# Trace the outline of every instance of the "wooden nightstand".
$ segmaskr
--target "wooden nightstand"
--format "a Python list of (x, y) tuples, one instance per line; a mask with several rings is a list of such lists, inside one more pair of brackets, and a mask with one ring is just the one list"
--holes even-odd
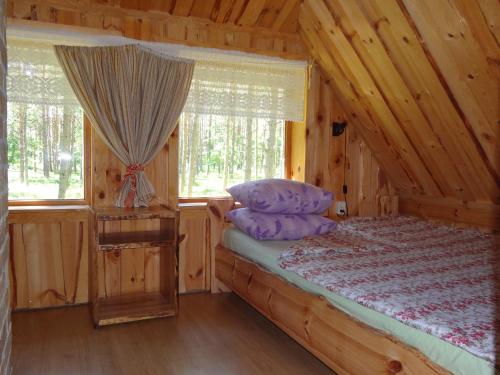
[(93, 319), (96, 327), (113, 324), (176, 315), (178, 311), (178, 235), (179, 213), (163, 206), (143, 208), (127, 209), (113, 207), (94, 210), (93, 223), (94, 232), (93, 247), (89, 254), (89, 295)]

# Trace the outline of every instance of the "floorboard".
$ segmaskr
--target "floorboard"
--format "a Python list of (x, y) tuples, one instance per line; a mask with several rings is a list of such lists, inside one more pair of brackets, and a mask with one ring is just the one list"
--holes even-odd
[(105, 327), (95, 330), (92, 325), (87, 306), (13, 313), (13, 374), (88, 375), (133, 374), (156, 375), (174, 374), (219, 375), (225, 374), (322, 375), (333, 375), (329, 369), (265, 318), (234, 294), (211, 295), (207, 294), (181, 295), (179, 317), (169, 318)]

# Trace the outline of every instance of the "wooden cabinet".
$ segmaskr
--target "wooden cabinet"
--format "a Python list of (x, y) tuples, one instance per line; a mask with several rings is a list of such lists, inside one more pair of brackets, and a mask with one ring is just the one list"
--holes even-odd
[(97, 326), (176, 315), (178, 310), (178, 234), (179, 213), (162, 206), (131, 209), (112, 208), (96, 209), (93, 216), (95, 236), (90, 254), (90, 274), (89, 283), (90, 299), (94, 322)]

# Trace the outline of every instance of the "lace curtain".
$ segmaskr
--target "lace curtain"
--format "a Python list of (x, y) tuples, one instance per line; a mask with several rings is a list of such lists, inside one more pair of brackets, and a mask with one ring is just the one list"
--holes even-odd
[[(183, 112), (192, 113), (297, 121), (303, 121), (306, 69), (305, 65), (258, 56), (241, 56), (217, 51), (153, 43), (147, 43), (148, 48), (174, 56), (194, 59), (196, 63), (191, 87), (185, 107)], [(51, 43), (40, 41), (32, 41), (9, 37), (9, 79), (7, 83), (9, 96), (9, 100), (31, 103), (72, 104), (79, 104), (55, 56)], [(88, 40), (88, 45), (98, 45), (100, 41)], [(27, 70), (29, 78), (25, 76)]]
[(8, 41), (8, 60), (9, 72), (7, 82), (8, 101), (30, 104), (47, 105), (80, 105), (74, 94), (59, 64), (51, 44), (37, 41), (9, 38)]
[(184, 110), (188, 113), (207, 114), (296, 121), (303, 121), (304, 103), (305, 67), (273, 64), (244, 63), (198, 60), (197, 59), (190, 91)]

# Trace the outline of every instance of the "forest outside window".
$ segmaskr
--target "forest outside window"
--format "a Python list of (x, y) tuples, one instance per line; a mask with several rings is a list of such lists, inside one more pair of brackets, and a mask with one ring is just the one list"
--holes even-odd
[(85, 199), (84, 188), (85, 175), (84, 160), (84, 119), (83, 112), (68, 83), (59, 65), (52, 46), (38, 42), (16, 39), (8, 39), (8, 74), (7, 78), (8, 114), (7, 136), (9, 171), (9, 201), (81, 200)]
[(227, 195), (226, 188), (241, 182), (265, 178), (285, 178), (285, 121), (302, 121), (304, 110), (304, 90), (305, 70), (303, 64), (295, 66), (265, 63), (254, 64), (223, 61), (211, 62), (197, 60), (190, 90), (184, 111), (179, 122), (179, 192), (181, 198), (201, 198)]
[(226, 188), (240, 182), (264, 178), (284, 178), (284, 121), (272, 119), (263, 119), (248, 117), (238, 117), (207, 115), (185, 114), (181, 118), (179, 124), (181, 141), (180, 146), (179, 187), (181, 197), (210, 197), (227, 195)]

